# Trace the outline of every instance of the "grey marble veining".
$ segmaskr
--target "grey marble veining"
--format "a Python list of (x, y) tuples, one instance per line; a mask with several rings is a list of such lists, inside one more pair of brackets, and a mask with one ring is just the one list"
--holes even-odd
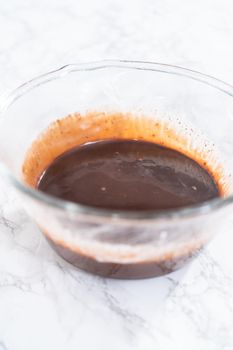
[[(233, 219), (229, 218), (228, 229), (220, 233), (192, 264), (179, 271), (164, 277), (140, 281), (115, 281), (89, 275), (72, 267), (57, 256), (48, 245), (42, 235), (25, 213), (11, 188), (0, 180), (0, 350), (27, 350), (54, 349), (58, 350), (97, 349), (148, 350), (152, 349), (227, 350), (233, 349), (233, 280), (232, 237)], [(180, 65), (208, 73), (233, 83), (232, 61), (233, 57), (233, 6), (231, 1), (205, 0), (190, 1), (174, 0), (123, 1), (59, 0), (55, 1), (9, 0), (0, 3), (0, 90), (2, 94), (33, 76), (66, 63), (112, 58), (157, 61)]]

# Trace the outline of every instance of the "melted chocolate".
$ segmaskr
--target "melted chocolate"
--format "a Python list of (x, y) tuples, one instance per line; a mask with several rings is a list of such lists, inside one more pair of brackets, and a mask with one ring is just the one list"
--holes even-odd
[(108, 209), (135, 210), (159, 210), (183, 207), (204, 202), (220, 195), (219, 191), (212, 176), (195, 161), (176, 151), (150, 142), (131, 140), (109, 140), (89, 143), (70, 150), (56, 158), (43, 173), (38, 183), (38, 189), (54, 196), (74, 202), (90, 206)]

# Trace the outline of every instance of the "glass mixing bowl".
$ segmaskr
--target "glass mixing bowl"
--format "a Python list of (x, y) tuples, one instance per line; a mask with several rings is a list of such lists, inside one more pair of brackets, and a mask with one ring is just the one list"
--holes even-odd
[[(27, 82), (8, 95), (0, 105), (0, 170), (6, 181), (10, 182), (22, 198), (22, 203), (40, 228), (50, 243), (61, 256), (74, 265), (92, 273), (115, 278), (140, 278), (156, 276), (170, 272), (180, 267), (200, 250), (216, 232), (221, 232), (233, 200), (231, 173), (233, 169), (233, 98), (233, 87), (219, 80), (197, 72), (169, 65), (146, 62), (112, 61), (102, 61), (93, 63), (68, 65)], [(54, 121), (76, 112), (80, 113), (83, 122), (80, 133), (88, 138), (92, 121), (98, 125), (98, 119), (102, 114), (106, 118), (113, 113), (121, 113), (124, 117), (119, 124), (115, 137), (126, 137), (140, 138), (142, 133), (157, 135), (157, 142), (162, 143), (164, 139), (174, 148), (191, 155), (212, 171), (222, 188), (222, 196), (199, 205), (174, 210), (156, 211), (129, 211), (105, 210), (81, 205), (59, 199), (45, 194), (28, 185), (23, 179), (22, 170), (26, 155), (34, 140)], [(137, 116), (137, 125), (131, 135), (125, 133), (125, 124), (129, 115)], [(34, 156), (34, 161), (38, 163), (39, 159)], [(59, 142), (55, 137), (52, 142)], [(50, 143), (44, 146), (51, 147)], [(101, 123), (98, 128), (103, 128)]]

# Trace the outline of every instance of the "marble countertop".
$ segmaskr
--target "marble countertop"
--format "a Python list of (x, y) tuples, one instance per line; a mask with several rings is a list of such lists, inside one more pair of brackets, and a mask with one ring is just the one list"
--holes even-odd
[[(233, 238), (233, 217), (228, 219), (228, 228), (218, 235), (193, 263), (181, 270), (164, 277), (138, 281), (121, 281), (105, 279), (89, 275), (72, 267), (57, 256), (48, 245), (42, 235), (23, 210), (13, 191), (0, 180), (0, 350), (75, 350), (79, 349), (144, 350), (176, 349), (203, 350), (233, 350), (233, 260), (232, 256)], [(2, 94), (35, 75), (67, 63), (96, 60), (107, 58), (158, 61), (195, 69), (233, 83), (233, 5), (231, 0), (140, 0), (105, 0), (99, 1), (77, 0), (8, 0), (0, 3), (0, 93)]]

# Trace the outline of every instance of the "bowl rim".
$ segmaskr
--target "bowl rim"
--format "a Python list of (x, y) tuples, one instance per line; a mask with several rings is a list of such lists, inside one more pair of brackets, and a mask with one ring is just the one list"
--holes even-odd
[[(75, 214), (84, 214), (90, 216), (96, 216), (126, 220), (135, 220), (140, 221), (144, 220), (185, 219), (208, 214), (225, 207), (233, 203), (233, 194), (225, 198), (218, 197), (199, 204), (177, 209), (135, 211), (104, 209), (84, 205), (61, 199), (47, 194), (28, 186), (14, 176), (4, 163), (0, 161), (0, 172), (8, 181), (16, 189), (21, 193), (31, 198), (39, 201), (56, 209), (61, 210)], [(92, 62), (68, 64), (38, 76), (24, 83), (2, 97), (0, 105), (0, 116), (4, 116), (4, 114), (11, 105), (18, 99), (29, 91), (41, 85), (56, 79), (61, 78), (69, 73), (104, 69), (111, 68), (123, 68), (137, 70), (153, 71), (181, 76), (192, 79), (214, 88), (232, 97), (233, 97), (233, 86), (221, 80), (200, 72), (174, 65), (169, 64), (146, 61), (118, 60), (102, 60)]]

